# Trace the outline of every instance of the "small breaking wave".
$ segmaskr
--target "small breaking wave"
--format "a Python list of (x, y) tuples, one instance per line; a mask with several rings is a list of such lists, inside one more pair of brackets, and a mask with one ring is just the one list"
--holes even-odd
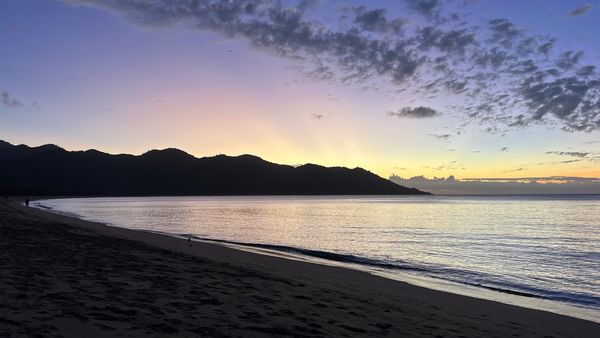
[(477, 287), (497, 292), (524, 297), (559, 301), (581, 306), (600, 308), (600, 298), (589, 295), (566, 293), (532, 287), (527, 285), (503, 283), (497, 277), (477, 272), (454, 269), (445, 267), (425, 266), (420, 266), (413, 263), (400, 261), (387, 261), (349, 254), (282, 245), (244, 242), (210, 238), (189, 234), (180, 234), (184, 237), (189, 237), (198, 240), (262, 249), (285, 253), (289, 253), (312, 258), (317, 258), (342, 263), (359, 265), (368, 269), (391, 271), (401, 271), (414, 272), (420, 275), (474, 287)]

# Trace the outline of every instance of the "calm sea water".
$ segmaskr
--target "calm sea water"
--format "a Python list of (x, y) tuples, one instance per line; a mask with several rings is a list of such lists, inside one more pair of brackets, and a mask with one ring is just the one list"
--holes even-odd
[(175, 197), (56, 199), (36, 202), (55, 211), (76, 215), (82, 218), (134, 229), (141, 229), (248, 245), (346, 264), (389, 276), (413, 277), (417, 280), (440, 281), (450, 285), (464, 286), (475, 293), (486, 290), (518, 298), (542, 300), (550, 304), (567, 304), (567, 313), (575, 309), (586, 309), (586, 318), (600, 320), (600, 195), (592, 196), (487, 196), (481, 197), (449, 196), (299, 197)]

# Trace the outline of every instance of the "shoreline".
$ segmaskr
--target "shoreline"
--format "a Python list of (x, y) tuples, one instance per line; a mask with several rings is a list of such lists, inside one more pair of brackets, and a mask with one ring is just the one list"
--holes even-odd
[[(83, 219), (78, 215), (53, 209), (40, 203), (32, 206), (49, 213), (63, 216), (78, 221), (89, 222), (104, 226), (152, 233), (184, 240), (190, 237), (192, 241), (222, 246), (235, 250), (239, 250), (250, 253), (294, 260), (307, 263), (348, 269), (367, 273), (367, 274), (420, 287), (443, 292), (516, 306), (529, 309), (543, 311), (589, 321), (600, 323), (600, 313), (594, 308), (580, 306), (529, 293), (525, 293), (508, 289), (500, 289), (483, 285), (463, 283), (451, 280), (412, 273), (410, 271), (388, 270), (350, 261), (339, 260), (310, 255), (303, 252), (314, 250), (297, 247), (288, 247), (277, 245), (237, 242), (228, 240), (199, 237), (195, 235), (191, 235), (132, 228)], [(32, 202), (41, 202), (52, 199), (61, 199), (70, 197), (57, 197), (53, 198), (42, 197), (33, 199)], [(325, 254), (335, 254), (328, 252), (319, 252)]]
[[(222, 246), (232, 249), (251, 253), (307, 263), (353, 270), (418, 287), (457, 295), (506, 304), (533, 310), (537, 310), (594, 322), (600, 324), (600, 316), (596, 310), (591, 308), (580, 307), (540, 296), (504, 289), (498, 289), (481, 285), (467, 284), (440, 278), (411, 274), (406, 271), (397, 272), (389, 270), (372, 268), (358, 263), (353, 263), (307, 255), (290, 251), (269, 248), (269, 244), (240, 243), (219, 239), (201, 238), (190, 236), (193, 242), (205, 243)], [(185, 240), (185, 236), (157, 231), (136, 229), (129, 230), (148, 232)], [(81, 219), (75, 216), (63, 215), (70, 218)], [(113, 227), (122, 228), (118, 226)]]
[[(257, 299), (265, 298), (266, 300), (256, 300), (254, 303), (244, 303), (256, 308), (254, 312), (258, 312), (263, 323), (274, 323), (292, 319), (282, 316), (268, 317), (268, 313), (256, 310), (265, 306), (271, 310), (280, 308), (272, 304), (277, 303), (277, 299), (267, 297), (268, 291), (276, 290), (282, 292), (278, 295), (288, 299), (291, 292), (285, 288), (298, 288), (299, 285), (312, 291), (295, 295), (284, 307), (288, 311), (300, 305), (296, 303), (310, 299), (313, 304), (302, 304), (306, 313), (318, 314), (318, 317), (335, 317), (327, 320), (337, 323), (317, 322), (319, 320), (305, 317), (292, 318), (302, 324), (306, 318), (314, 326), (297, 326), (296, 329), (286, 334), (293, 335), (386, 336), (397, 332), (405, 335), (429, 336), (429, 334), (440, 333), (445, 336), (468, 335), (507, 336), (508, 333), (517, 333), (522, 336), (556, 335), (557, 336), (592, 337), (600, 333), (600, 325), (594, 322), (544, 311), (526, 308), (434, 290), (352, 269), (244, 251), (223, 245), (195, 241), (191, 246), (183, 239), (147, 231), (134, 230), (91, 222), (34, 208), (21, 206), (18, 201), (4, 202), (2, 206), (7, 214), (17, 220), (22, 216), (34, 223), (57, 225), (73, 229), (76, 236), (84, 236), (80, 240), (92, 238), (91, 236), (107, 237), (105, 241), (122, 241), (118, 243), (138, 249), (138, 246), (148, 247), (148, 256), (159, 261), (175, 254), (178, 257), (188, 257), (205, 262), (206, 266), (225, 266), (236, 272), (244, 271), (250, 279), (257, 279), (252, 285), (272, 283), (272, 280), (286, 281), (284, 289), (280, 290), (272, 285), (257, 288)], [(315, 300), (326, 297), (332, 297), (329, 303), (340, 302), (339, 308), (323, 310), (328, 305)], [(257, 331), (251, 328), (243, 328), (254, 335), (277, 335), (275, 331)], [(230, 293), (247, 284), (242, 277), (237, 283), (226, 289)], [(183, 278), (182, 271), (173, 271), (165, 276), (174, 278)], [(217, 334), (228, 331), (211, 332), (206, 335), (220, 336)], [(115, 264), (121, 262), (117, 257), (103, 257), (113, 259)], [(66, 229), (54, 228), (58, 232), (56, 236), (62, 236), (61, 231)], [(122, 254), (118, 247), (114, 247), (115, 254)], [(172, 267), (178, 262), (175, 260), (168, 266)], [(235, 305), (224, 302), (222, 306)], [(80, 250), (82, 256), (89, 253)], [(242, 323), (245, 317), (237, 317)], [(406, 325), (396, 326), (399, 321)], [(139, 269), (149, 269), (149, 267), (138, 267)], [(243, 330), (235, 327), (234, 331)], [(210, 295), (218, 296), (218, 292)], [(333, 293), (339, 297), (333, 297), (331, 295)]]

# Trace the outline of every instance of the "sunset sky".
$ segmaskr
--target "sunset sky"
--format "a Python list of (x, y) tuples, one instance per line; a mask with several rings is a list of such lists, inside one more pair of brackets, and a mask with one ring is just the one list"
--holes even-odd
[(196, 156), (254, 154), (273, 162), (289, 164), (315, 163), (330, 166), (363, 167), (381, 175), (475, 178), (566, 176), (600, 177), (600, 15), (600, 1), (462, 1), (407, 0), (387, 1), (289, 1), (233, 0), (229, 1), (39, 0), (0, 0), (0, 140), (31, 145), (54, 143), (70, 150), (94, 148), (107, 152), (139, 154), (153, 148), (177, 147)]

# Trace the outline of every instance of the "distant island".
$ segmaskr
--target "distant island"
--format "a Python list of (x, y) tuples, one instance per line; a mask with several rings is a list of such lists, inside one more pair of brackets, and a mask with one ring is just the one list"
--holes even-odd
[(83, 196), (220, 195), (390, 195), (429, 194), (418, 189), (401, 186), (361, 168), (325, 167), (313, 164), (306, 164), (297, 167), (272, 163), (252, 155), (230, 156), (222, 155), (198, 158), (177, 149), (152, 150), (138, 156), (126, 154), (112, 155), (95, 150), (79, 151), (68, 151), (55, 145), (32, 147), (0, 141), (0, 193), (7, 195)]

